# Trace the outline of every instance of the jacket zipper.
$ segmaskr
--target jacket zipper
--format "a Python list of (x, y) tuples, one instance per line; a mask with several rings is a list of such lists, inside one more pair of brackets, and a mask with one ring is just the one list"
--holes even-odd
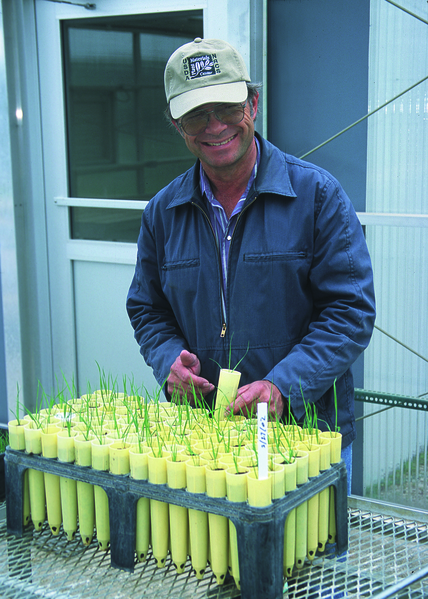
[[(223, 299), (221, 309), (223, 320), (220, 335), (221, 338), (225, 338), (227, 328), (225, 311), (224, 300), (224, 294), (223, 289), (221, 283), (220, 284), (221, 294)], [(219, 257), (218, 259), (219, 263), (220, 273), (222, 272), (222, 268), (221, 261), (219, 253), (219, 247), (215, 236), (215, 232), (213, 228), (210, 220), (208, 216), (202, 208), (196, 203), (192, 202), (193, 205), (200, 209), (202, 213), (208, 222), (212, 231), (213, 235), (217, 248), (218, 252), (217, 253)], [(256, 200), (258, 196), (256, 194), (253, 199), (243, 208), (239, 214), (232, 234), (232, 238), (230, 244), (231, 247), (234, 234), (239, 221), (243, 212), (247, 210), (250, 205)], [(229, 257), (230, 259), (230, 252)]]
[[(256, 194), (253, 199), (244, 207), (238, 215), (233, 232), (231, 237), (229, 249), (228, 261), (229, 263), (230, 257), (230, 250), (232, 246), (233, 238), (235, 234), (235, 232), (242, 215), (248, 208), (256, 200), (258, 196)], [(221, 333), (220, 337), (225, 337), (226, 329), (226, 324), (224, 324)], [(228, 272), (229, 270), (229, 265), (228, 267)]]
[[(220, 274), (220, 276), (222, 272), (222, 268), (220, 255), (219, 248), (216, 238), (214, 229), (208, 216), (202, 208), (196, 203), (192, 201), (192, 204), (198, 208), (206, 219), (212, 231), (216, 246), (218, 251), (217, 251)], [(222, 298), (221, 306), (222, 320), (222, 324), (220, 333), (220, 337), (224, 338), (226, 334), (227, 325), (226, 324), (226, 317), (224, 303), (224, 295), (222, 285), (220, 281), (220, 290)]]

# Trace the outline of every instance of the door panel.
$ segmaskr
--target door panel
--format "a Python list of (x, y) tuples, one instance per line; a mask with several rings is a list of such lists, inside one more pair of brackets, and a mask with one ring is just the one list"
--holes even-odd
[(80, 386), (87, 381), (95, 385), (98, 375), (98, 363), (105, 372), (118, 377), (118, 384), (122, 385), (122, 374), (133, 378), (138, 389), (143, 385), (152, 393), (156, 385), (152, 373), (141, 357), (138, 346), (133, 337), (133, 332), (125, 308), (125, 300), (134, 269), (133, 265), (117, 264), (74, 260), (73, 267), (76, 319), (77, 368)]

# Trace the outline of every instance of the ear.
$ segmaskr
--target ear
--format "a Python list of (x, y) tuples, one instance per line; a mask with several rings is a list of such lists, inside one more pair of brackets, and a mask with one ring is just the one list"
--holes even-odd
[(258, 107), (259, 92), (257, 92), (252, 101), (251, 106), (251, 110), (252, 114), (251, 114), (253, 121), (256, 119)]
[(184, 138), (184, 133), (176, 120), (172, 119), (171, 120), (171, 121), (174, 126), (181, 136)]

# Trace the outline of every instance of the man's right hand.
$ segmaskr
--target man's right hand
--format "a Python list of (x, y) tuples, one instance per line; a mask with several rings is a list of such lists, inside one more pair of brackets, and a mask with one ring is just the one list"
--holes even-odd
[(167, 380), (167, 391), (175, 401), (182, 401), (186, 398), (190, 405), (195, 406), (195, 396), (200, 398), (213, 391), (214, 385), (207, 380), (199, 376), (201, 368), (199, 359), (196, 355), (191, 353), (184, 349), (171, 366), (170, 373)]

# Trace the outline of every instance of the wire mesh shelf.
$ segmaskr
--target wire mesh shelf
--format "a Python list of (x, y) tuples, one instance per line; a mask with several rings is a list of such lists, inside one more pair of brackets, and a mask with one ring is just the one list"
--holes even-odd
[[(164, 568), (159, 569), (150, 553), (146, 563), (136, 563), (133, 573), (111, 568), (109, 554), (98, 549), (96, 541), (85, 548), (78, 537), (70, 543), (63, 532), (57, 537), (52, 536), (47, 526), (39, 534), (30, 529), (20, 538), (6, 534), (5, 509), (3, 504), (0, 509), (0, 595), (8, 599), (17, 599), (42, 597), (60, 599), (106, 597), (121, 599), (233, 599), (241, 597), (232, 578), (219, 587), (209, 568), (201, 581), (193, 576), (189, 559), (184, 574), (177, 574), (169, 559)], [(428, 566), (428, 526), (426, 522), (418, 522), (395, 516), (388, 516), (350, 507), (348, 511), (349, 551), (340, 557), (333, 554), (316, 558), (311, 564), (307, 563), (295, 576), (287, 581), (284, 596), (294, 599), (373, 597)], [(397, 593), (387, 596), (416, 599), (428, 597), (428, 578), (426, 577)]]

